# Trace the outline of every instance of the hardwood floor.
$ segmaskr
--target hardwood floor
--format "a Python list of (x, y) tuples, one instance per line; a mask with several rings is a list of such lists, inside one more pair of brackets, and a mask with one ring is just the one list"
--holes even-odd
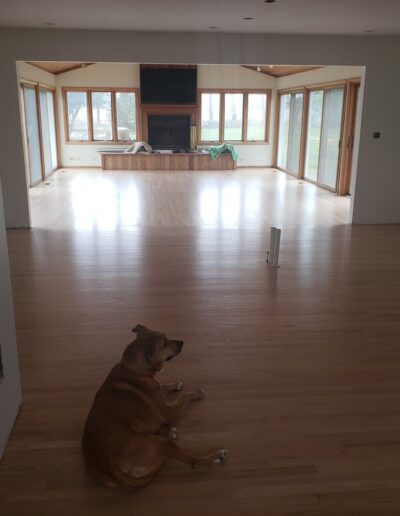
[[(8, 231), (22, 377), (24, 403), (0, 469), (0, 515), (46, 515), (235, 516), (332, 515), (379, 516), (400, 515), (400, 230), (398, 226), (347, 226), (349, 201), (270, 170), (240, 170), (230, 173), (154, 173), (82, 171), (57, 172), (46, 185), (31, 190), (34, 229)], [(181, 464), (169, 463), (147, 489), (133, 492), (98, 487), (85, 473), (79, 447), (82, 427), (95, 391), (130, 339), (130, 329), (138, 322), (185, 340), (184, 352), (162, 373), (165, 380), (181, 379), (188, 387), (203, 387), (207, 398), (189, 407), (179, 424), (181, 447), (202, 452), (221, 446), (229, 449), (229, 463), (196, 473)], [(264, 264), (270, 224), (282, 226), (281, 268), (275, 271)]]

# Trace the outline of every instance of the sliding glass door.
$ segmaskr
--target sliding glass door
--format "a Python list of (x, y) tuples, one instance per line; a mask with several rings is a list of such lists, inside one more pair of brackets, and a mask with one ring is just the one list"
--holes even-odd
[(30, 181), (31, 186), (36, 184), (42, 180), (42, 168), (38, 116), (36, 93), (36, 88), (33, 86), (23, 85), (24, 116), (25, 120), (26, 148), (26, 153), (28, 162)]
[(300, 168), (301, 141), (302, 131), (303, 105), (304, 92), (295, 92), (297, 93), (282, 94), (280, 97), (280, 104), (279, 123), (278, 142), (277, 166), (286, 171), (298, 176)]
[(53, 91), (42, 88), (40, 90), (40, 111), (42, 136), (44, 171), (44, 175), (47, 176), (55, 170), (58, 168), (57, 149), (56, 130), (54, 108), (54, 95)]
[(304, 173), (305, 178), (332, 190), (336, 190), (339, 164), (344, 92), (344, 88), (334, 88), (330, 89), (311, 91), (309, 99), (308, 122), (308, 128), (306, 146), (306, 155)]
[(25, 153), (29, 172), (30, 184), (33, 187), (58, 168), (57, 144), (54, 91), (38, 85), (23, 83), (21, 86), (22, 92), (22, 96), (25, 142)]

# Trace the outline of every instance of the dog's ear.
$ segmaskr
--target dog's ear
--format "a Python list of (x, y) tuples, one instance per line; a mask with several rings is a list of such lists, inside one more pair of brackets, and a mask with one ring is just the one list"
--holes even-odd
[(139, 324), (135, 326), (132, 330), (133, 333), (138, 333), (147, 329), (143, 326)]

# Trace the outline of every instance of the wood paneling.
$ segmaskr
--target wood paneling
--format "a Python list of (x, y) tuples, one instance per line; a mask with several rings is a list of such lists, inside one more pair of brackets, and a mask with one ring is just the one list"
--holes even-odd
[(236, 162), (232, 158), (230, 154), (222, 154), (214, 161), (209, 154), (193, 154), (192, 157), (193, 162), (192, 167), (193, 170), (236, 170)]
[(101, 153), (102, 159), (102, 168), (105, 170), (234, 170), (236, 167), (236, 163), (232, 158), (230, 154), (222, 154), (214, 161), (209, 154), (184, 153), (164, 154), (156, 154), (139, 153), (135, 154), (123, 153)]
[(258, 66), (243, 66), (246, 68), (274, 77), (283, 77), (314, 70), (322, 68), (319, 66), (292, 66), (270, 65), (262, 65)]
[(357, 96), (360, 85), (360, 79), (355, 79), (347, 82), (346, 90), (345, 113), (343, 126), (342, 147), (342, 153), (339, 176), (338, 187), (338, 195), (345, 195), (349, 194), (350, 188), (351, 173), (353, 158), (353, 151), (356, 121), (357, 103)]
[(27, 63), (52, 74), (57, 75), (73, 70), (81, 68), (84, 68), (94, 63), (69, 62), (63, 62), (41, 61), (36, 61), (32, 62), (27, 62)]

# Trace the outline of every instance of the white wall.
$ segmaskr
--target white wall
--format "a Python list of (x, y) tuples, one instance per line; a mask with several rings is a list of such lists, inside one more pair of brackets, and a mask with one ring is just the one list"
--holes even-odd
[[(138, 64), (129, 64), (99, 63), (58, 75), (56, 80), (58, 99), (59, 113), (63, 113), (62, 92), (62, 87), (121, 87), (140, 88), (140, 69)], [(276, 80), (237, 65), (198, 65), (198, 88), (251, 88), (274, 89)], [(67, 143), (65, 137), (65, 130), (62, 116), (59, 116), (59, 131), (61, 143), (61, 162), (64, 167), (73, 166), (101, 166), (100, 150), (122, 148), (127, 148), (126, 144), (116, 145), (98, 144), (75, 144)], [(238, 144), (239, 158), (238, 165), (243, 166), (268, 166), (272, 164), (273, 120), (271, 116), (270, 141), (267, 145), (258, 144), (254, 145)]]
[(8, 250), (6, 237), (5, 224), (1, 187), (0, 183), (0, 294), (0, 340), (4, 370), (4, 377), (2, 383), (0, 383), (0, 460), (2, 455), (21, 403), (21, 394), (19, 370), (17, 352), (13, 304), (8, 256)]
[[(398, 121), (400, 117), (400, 67), (400, 36), (313, 36), (260, 34), (180, 33), (30, 29), (0, 29), (0, 61), (2, 69), (2, 79), (0, 83), (0, 141), (2, 145), (2, 158), (0, 162), (0, 175), (3, 181), (7, 222), (9, 226), (30, 226), (30, 217), (22, 147), (15, 62), (41, 60), (99, 62), (142, 62), (212, 64), (243, 64), (346, 65), (366, 66), (360, 146), (355, 190), (352, 200), (352, 216), (356, 223), (400, 223), (400, 204), (397, 199), (400, 188), (400, 175), (398, 171)], [(381, 139), (372, 139), (373, 131), (381, 131)]]
[(38, 68), (27, 63), (21, 62), (17, 62), (17, 71), (18, 77), (20, 81), (25, 80), (34, 82), (53, 87), (55, 88), (56, 84), (56, 75), (52, 74)]

